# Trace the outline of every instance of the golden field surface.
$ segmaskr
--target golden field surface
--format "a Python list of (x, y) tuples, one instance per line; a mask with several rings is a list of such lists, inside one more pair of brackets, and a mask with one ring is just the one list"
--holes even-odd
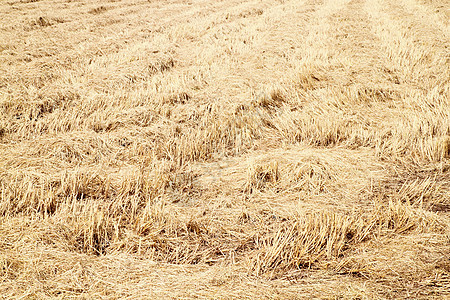
[(450, 2), (444, 0), (2, 0), (0, 10), (0, 299), (215, 299), (448, 299), (450, 292)]

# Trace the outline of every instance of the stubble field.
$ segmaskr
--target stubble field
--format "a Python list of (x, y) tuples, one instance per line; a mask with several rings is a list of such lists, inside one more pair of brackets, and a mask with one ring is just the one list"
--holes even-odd
[(450, 4), (445, 0), (190, 0), (102, 0), (7, 0), (0, 2), (0, 297), (7, 299), (142, 299), (302, 299), (306, 298), (345, 299), (411, 298), (442, 299), (450, 296), (450, 18)]

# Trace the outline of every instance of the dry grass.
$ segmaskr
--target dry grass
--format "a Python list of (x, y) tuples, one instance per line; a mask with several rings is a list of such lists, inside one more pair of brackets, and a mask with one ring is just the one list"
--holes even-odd
[(5, 299), (77, 298), (248, 299), (326, 299), (445, 298), (450, 296), (450, 105), (449, 3), (442, 0), (353, 0), (171, 1), (13, 0), (0, 3), (0, 282), (0, 296)]

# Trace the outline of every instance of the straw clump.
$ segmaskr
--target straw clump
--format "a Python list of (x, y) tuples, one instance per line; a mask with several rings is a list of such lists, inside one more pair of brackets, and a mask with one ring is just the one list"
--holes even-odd
[(8, 299), (31, 298), (131, 298), (285, 299), (304, 298), (444, 298), (449, 295), (450, 161), (450, 126), (448, 48), (448, 5), (444, 0), (287, 1), (140, 1), (83, 1), (79, 2), (27, 1), (1, 2), (0, 72), (0, 294)]

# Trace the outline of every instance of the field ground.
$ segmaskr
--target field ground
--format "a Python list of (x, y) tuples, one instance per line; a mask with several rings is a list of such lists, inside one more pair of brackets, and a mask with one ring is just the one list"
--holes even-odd
[(450, 296), (450, 90), (450, 3), (445, 0), (110, 0), (5, 0), (0, 3), (0, 296), (5, 299), (118, 299), (152, 298), (157, 299), (292, 299), (296, 298), (353, 299), (405, 298), (442, 299)]

